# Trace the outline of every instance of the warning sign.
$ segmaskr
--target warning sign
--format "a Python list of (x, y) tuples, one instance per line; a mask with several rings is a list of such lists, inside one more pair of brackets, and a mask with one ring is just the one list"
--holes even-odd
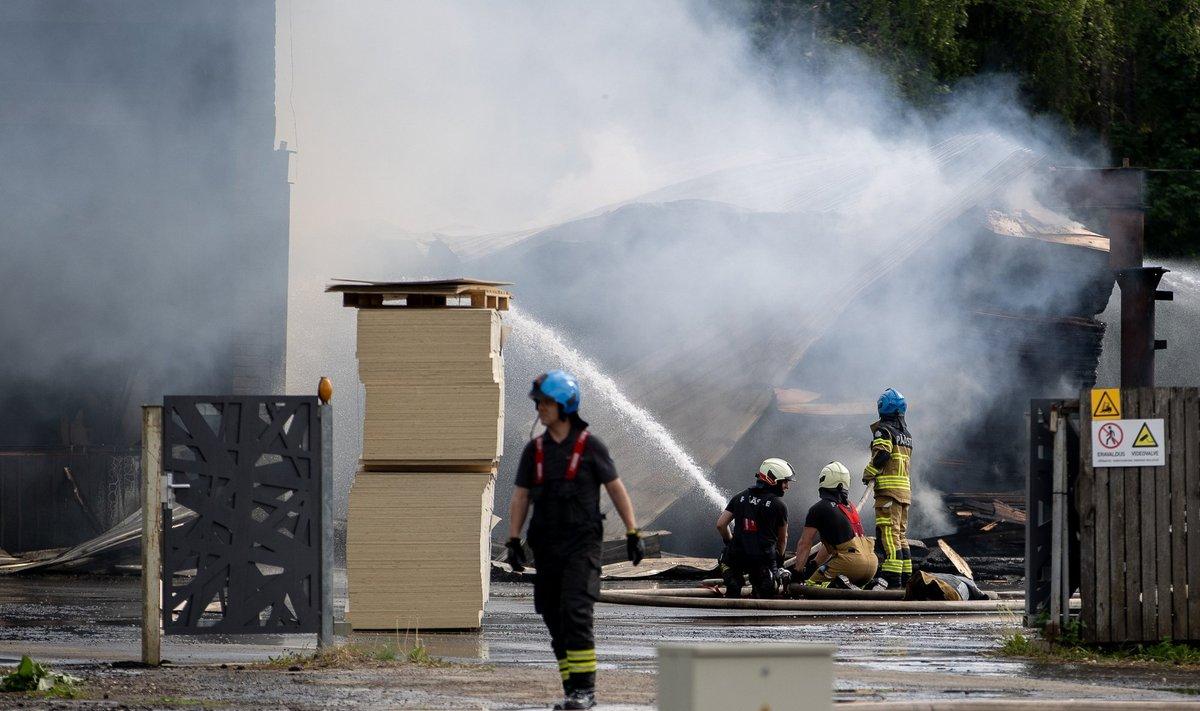
[(1091, 389), (1091, 413), (1093, 419), (1121, 419), (1120, 398), (1120, 390), (1116, 388)]
[(1115, 449), (1121, 445), (1124, 439), (1124, 434), (1122, 428), (1116, 423), (1107, 423), (1101, 426), (1097, 437), (1097, 441), (1104, 449)]
[(1132, 447), (1136, 448), (1157, 447), (1159, 446), (1157, 439), (1154, 436), (1147, 423), (1143, 423), (1134, 440)]
[(1119, 420), (1092, 421), (1092, 467), (1121, 467), (1162, 466), (1166, 464), (1164, 419)]

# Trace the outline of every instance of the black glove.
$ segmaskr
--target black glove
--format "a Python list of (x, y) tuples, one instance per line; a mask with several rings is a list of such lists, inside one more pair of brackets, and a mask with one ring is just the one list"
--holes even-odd
[(645, 546), (640, 534), (640, 530), (635, 529), (632, 531), (628, 532), (626, 537), (627, 547), (627, 556), (630, 562), (635, 566), (639, 564), (645, 557)]
[(524, 572), (526, 561), (524, 550), (520, 538), (511, 538), (506, 544), (507, 552), (506, 561), (511, 567), (514, 572)]

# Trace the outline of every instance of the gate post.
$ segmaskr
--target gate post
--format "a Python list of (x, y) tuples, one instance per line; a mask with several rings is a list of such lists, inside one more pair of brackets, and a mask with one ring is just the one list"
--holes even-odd
[(1070, 577), (1069, 517), (1067, 509), (1068, 474), (1067, 469), (1067, 416), (1060, 403), (1051, 408), (1050, 429), (1054, 433), (1052, 461), (1053, 465), (1051, 499), (1051, 510), (1052, 522), (1050, 618), (1047, 626), (1060, 634), (1065, 633), (1069, 619)]
[(162, 422), (163, 410), (161, 406), (143, 406), (143, 418), (141, 468), (142, 537), (141, 544), (142, 616), (142, 646), (141, 659), (144, 664), (156, 666), (161, 663), (161, 621), (162, 571), (161, 546), (162, 542), (161, 483), (162, 445), (163, 439)]
[(327, 397), (322, 397), (322, 404), (318, 406), (318, 417), (320, 424), (321, 450), (321, 471), (320, 494), (321, 523), (320, 540), (320, 626), (318, 636), (318, 649), (327, 649), (335, 647), (333, 591), (334, 551), (333, 460), (333, 415), (332, 406)]

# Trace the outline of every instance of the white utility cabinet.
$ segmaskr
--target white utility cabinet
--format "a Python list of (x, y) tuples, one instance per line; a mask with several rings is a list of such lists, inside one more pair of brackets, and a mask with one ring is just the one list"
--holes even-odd
[(826, 711), (832, 710), (834, 645), (775, 643), (730, 643), (724, 644), (667, 645), (658, 647), (658, 711), (730, 711), (736, 709), (750, 711)]

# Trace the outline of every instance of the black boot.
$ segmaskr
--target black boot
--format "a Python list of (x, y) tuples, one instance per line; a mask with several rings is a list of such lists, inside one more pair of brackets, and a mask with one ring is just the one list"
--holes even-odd
[(861, 589), (860, 587), (851, 582), (847, 576), (843, 574), (839, 574), (831, 583), (829, 587), (834, 589), (855, 590)]
[(567, 669), (567, 662), (565, 658), (558, 660), (560, 674), (563, 674), (562, 680), (563, 694), (563, 699), (556, 703), (553, 708), (556, 711), (563, 709), (566, 702), (566, 698), (570, 696), (573, 686), (570, 675), (566, 673)]
[(564, 694), (563, 699), (555, 703), (553, 707), (554, 711), (560, 711), (571, 707), (566, 705), (573, 692), (573, 686), (569, 678), (562, 681), (563, 690)]
[(588, 709), (592, 708), (596, 705), (594, 688), (575, 688), (564, 700), (564, 704), (563, 709), (573, 710), (578, 709)]

